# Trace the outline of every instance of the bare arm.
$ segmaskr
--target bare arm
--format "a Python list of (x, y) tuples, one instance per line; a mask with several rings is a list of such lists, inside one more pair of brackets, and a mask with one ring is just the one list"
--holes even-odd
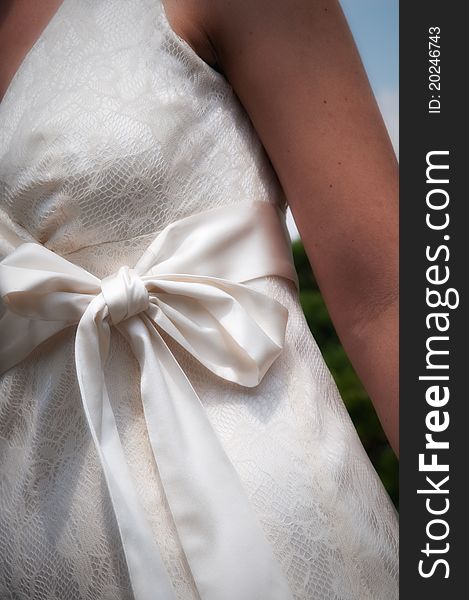
[(392, 446), (398, 452), (398, 183), (396, 158), (351, 35), (337, 0), (202, 0), (185, 0), (187, 6), (192, 5), (192, 24), (197, 16), (214, 50), (214, 57), (245, 107), (273, 164), (292, 210), (306, 250), (338, 334), (349, 357), (371, 398)]

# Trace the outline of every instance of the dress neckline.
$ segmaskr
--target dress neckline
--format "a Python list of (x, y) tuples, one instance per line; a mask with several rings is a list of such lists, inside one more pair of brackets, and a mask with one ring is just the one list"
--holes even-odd
[(67, 0), (62, 0), (62, 1), (38, 36), (36, 40), (25, 54), (9, 83), (0, 101), (0, 108), (12, 89), (15, 82), (18, 78), (22, 70), (23, 70), (38, 46), (45, 38), (49, 30), (60, 14), (63, 10)]

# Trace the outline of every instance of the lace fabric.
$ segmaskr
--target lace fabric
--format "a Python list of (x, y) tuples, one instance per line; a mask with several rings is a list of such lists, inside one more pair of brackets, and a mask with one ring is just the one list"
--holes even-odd
[[(176, 220), (220, 206), (236, 206), (264, 200), (285, 209), (285, 199), (269, 161), (245, 112), (225, 79), (207, 65), (172, 31), (159, 0), (66, 0), (18, 70), (0, 106), (0, 260), (24, 241), (36, 241), (102, 279), (124, 265), (133, 266), (157, 233)], [(165, 339), (201, 399), (211, 423), (241, 479), (252, 506), (297, 599), (397, 599), (397, 515), (361, 445), (332, 378), (305, 321), (294, 286), (277, 277), (250, 282), (284, 305), (289, 313), (284, 350), (257, 388), (247, 388), (218, 378), (170, 339)], [(0, 597), (69, 600), (132, 598), (125, 559), (99, 461), (85, 420), (74, 365), (75, 328), (69, 327), (37, 347), (27, 358), (0, 377)], [(105, 377), (127, 460), (177, 598), (199, 598), (178, 538), (147, 437), (141, 401), (139, 367), (125, 339), (113, 329)]]

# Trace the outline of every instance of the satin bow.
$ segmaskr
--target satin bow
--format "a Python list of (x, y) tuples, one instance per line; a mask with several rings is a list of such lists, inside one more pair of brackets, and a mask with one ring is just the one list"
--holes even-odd
[(146, 250), (133, 269), (125, 266), (102, 280), (37, 243), (22, 243), (0, 263), (0, 292), (8, 308), (0, 321), (0, 373), (18, 363), (43, 341), (64, 328), (77, 324), (75, 343), (76, 372), (86, 417), (103, 469), (125, 554), (135, 600), (168, 600), (176, 597), (133, 483), (123, 451), (104, 378), (104, 367), (109, 350), (111, 325), (126, 338), (141, 368), (141, 395), (150, 443), (175, 525), (200, 597), (204, 600), (289, 600), (292, 595), (254, 514), (236, 472), (223, 449), (192, 386), (159, 331), (164, 331), (216, 375), (243, 386), (256, 386), (282, 350), (288, 311), (272, 298), (247, 286), (246, 281), (274, 274), (297, 282), (284, 225), (274, 205), (256, 202), (249, 206), (215, 209), (177, 221), (161, 232)]

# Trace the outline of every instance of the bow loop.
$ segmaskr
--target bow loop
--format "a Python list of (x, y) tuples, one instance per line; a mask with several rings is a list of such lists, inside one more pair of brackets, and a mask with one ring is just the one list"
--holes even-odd
[(266, 295), (246, 286), (216, 278), (173, 274), (155, 278), (143, 277), (149, 290), (155, 290), (151, 295), (151, 305), (147, 312), (153, 321), (213, 373), (227, 380), (249, 387), (257, 386), (268, 369), (282, 351), (288, 314), (284, 307)]

